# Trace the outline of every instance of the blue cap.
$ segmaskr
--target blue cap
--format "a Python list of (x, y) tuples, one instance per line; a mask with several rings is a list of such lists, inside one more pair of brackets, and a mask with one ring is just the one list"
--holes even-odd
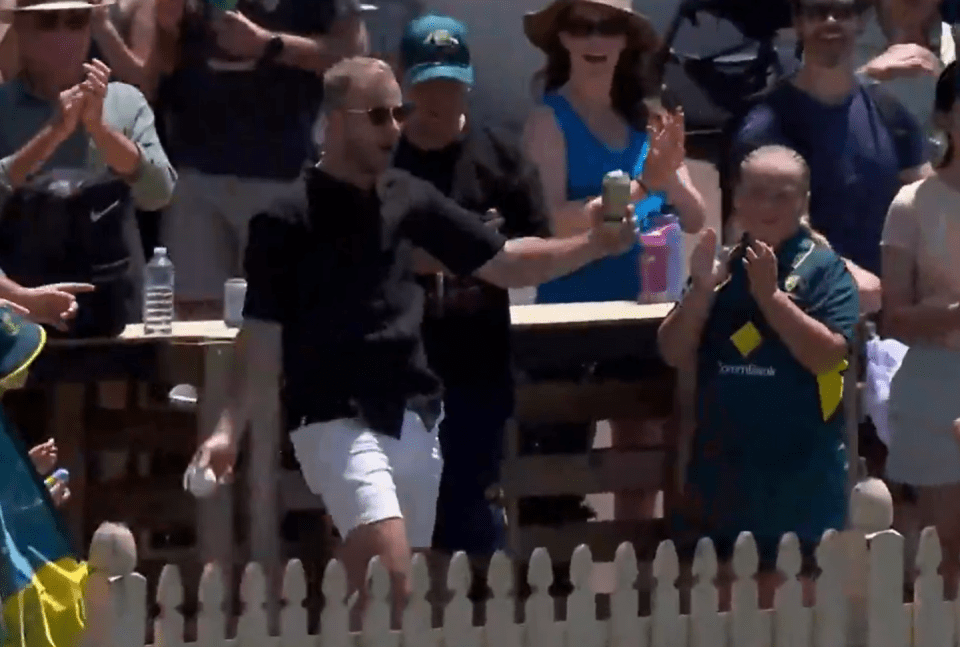
[(474, 73), (467, 44), (467, 30), (464, 24), (450, 17), (435, 15), (428, 15), (412, 20), (405, 28), (401, 42), (401, 64), (406, 73), (405, 82), (410, 85), (434, 79), (449, 79), (461, 82), (469, 86), (474, 83)]

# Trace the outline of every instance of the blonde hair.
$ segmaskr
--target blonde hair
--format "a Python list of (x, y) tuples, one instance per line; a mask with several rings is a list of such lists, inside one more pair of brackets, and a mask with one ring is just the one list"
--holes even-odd
[[(795, 149), (782, 145), (764, 145), (753, 150), (744, 157), (739, 166), (737, 178), (738, 182), (744, 171), (749, 165), (764, 157), (778, 155), (786, 158), (795, 163), (800, 170), (801, 190), (804, 194), (809, 195), (811, 179), (809, 166), (804, 158)], [(803, 213), (798, 218), (800, 227), (806, 231), (816, 245), (832, 248), (828, 240), (819, 232), (812, 228), (806, 201)]]
[(323, 76), (323, 108), (325, 112), (342, 107), (352, 87), (359, 82), (372, 76), (385, 75), (393, 76), (393, 70), (384, 60), (374, 58), (357, 56), (342, 60), (330, 67)]

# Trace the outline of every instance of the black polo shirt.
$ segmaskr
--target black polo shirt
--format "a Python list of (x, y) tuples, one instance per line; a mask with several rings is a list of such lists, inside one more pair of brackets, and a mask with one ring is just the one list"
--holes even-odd
[[(523, 156), (519, 142), (505, 131), (489, 128), (471, 130), (463, 139), (439, 150), (425, 151), (401, 138), (394, 160), (395, 166), (427, 181), (482, 220), (488, 210), (495, 209), (503, 220), (500, 230), (507, 238), (550, 235), (549, 217), (537, 168)], [(509, 383), (511, 372), (509, 295), (507, 291), (472, 277), (444, 277), (438, 290), (438, 277), (431, 275), (418, 278), (428, 295), (423, 331), (423, 336), (430, 366), (440, 377), (445, 385), (470, 386)]]
[(440, 383), (427, 367), (420, 334), (425, 297), (412, 272), (411, 255), (414, 245), (426, 250), (458, 274), (471, 274), (500, 252), (506, 238), (483, 225), (477, 217), (446, 198), (432, 185), (401, 171), (390, 171), (380, 194), (343, 183), (320, 170), (311, 167), (289, 197), (251, 220), (245, 265), (248, 287), (243, 317), (282, 324), (284, 382), (282, 392), (290, 430), (310, 422), (360, 416), (377, 432), (399, 437), (403, 415), (409, 401), (438, 395)]

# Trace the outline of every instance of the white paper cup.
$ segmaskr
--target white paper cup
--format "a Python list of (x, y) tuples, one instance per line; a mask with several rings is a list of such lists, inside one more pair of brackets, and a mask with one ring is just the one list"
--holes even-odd
[(229, 327), (237, 327), (241, 326), (243, 319), (242, 315), (247, 287), (246, 279), (238, 278), (226, 280), (224, 288), (224, 322)]

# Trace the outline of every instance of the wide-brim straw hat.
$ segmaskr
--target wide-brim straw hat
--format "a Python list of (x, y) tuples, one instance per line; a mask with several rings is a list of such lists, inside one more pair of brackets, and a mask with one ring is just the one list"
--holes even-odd
[(16, 0), (14, 7), (0, 7), (0, 22), (11, 22), (17, 13), (29, 13), (43, 11), (91, 10), (97, 7), (113, 4), (116, 0), (102, 0), (98, 1), (82, 0)]
[(632, 0), (556, 0), (540, 10), (525, 14), (523, 20), (524, 33), (533, 45), (546, 52), (550, 48), (558, 28), (557, 20), (568, 7), (578, 2), (584, 2), (614, 9), (626, 16), (629, 23), (629, 31), (632, 41), (632, 45), (644, 51), (653, 51), (659, 49), (662, 43), (660, 37), (648, 18), (632, 9)]

